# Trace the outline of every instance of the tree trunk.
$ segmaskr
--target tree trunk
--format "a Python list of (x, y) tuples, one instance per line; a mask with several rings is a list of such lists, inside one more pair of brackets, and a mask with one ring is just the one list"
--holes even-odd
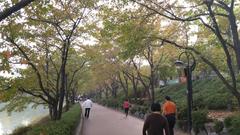
[(134, 75), (131, 80), (132, 82), (134, 95), (135, 99), (138, 97), (137, 86), (138, 81), (139, 80), (135, 79)]
[(117, 96), (117, 92), (115, 88), (113, 88), (112, 91), (112, 97), (116, 98)]
[(239, 39), (238, 30), (236, 22), (236, 18), (234, 14), (234, 12), (232, 9), (229, 13), (228, 19), (230, 23), (231, 28), (232, 38), (234, 46), (235, 53), (237, 64), (238, 69), (237, 70), (239, 73), (240, 67), (240, 44)]
[(57, 118), (60, 119), (61, 119), (63, 105), (65, 94), (65, 66), (61, 72), (61, 85), (59, 99), (58, 114)]
[(62, 58), (61, 73), (61, 84), (59, 98), (58, 114), (57, 118), (60, 119), (61, 119), (63, 104), (65, 95), (66, 85), (66, 75), (65, 71), (66, 61), (66, 50), (65, 48), (62, 52)]
[(121, 85), (123, 89), (125, 96), (125, 98), (128, 98), (128, 83), (127, 79), (124, 74), (124, 72), (122, 72), (123, 74), (124, 82), (123, 79), (121, 77), (120, 73), (118, 74), (118, 78)]
[(57, 108), (58, 105), (54, 103), (55, 104), (51, 105), (50, 109), (49, 107), (49, 112), (51, 112), (50, 118), (52, 119), (50, 120), (55, 120), (53, 121), (58, 120), (57, 116), (58, 118), (58, 108), (57, 110), (58, 106)]
[(109, 96), (108, 92), (108, 88), (106, 88), (105, 91), (105, 96), (107, 100)]
[(100, 90), (99, 91), (99, 97), (101, 100), (102, 96), (102, 92), (104, 91)]
[(149, 103), (150, 102), (152, 102), (152, 99), (151, 94), (149, 88), (150, 87), (145, 87), (144, 90), (144, 95), (148, 94), (147, 95)]
[(238, 98), (237, 99), (238, 104), (238, 108), (240, 111), (240, 95), (234, 97)]
[(75, 101), (76, 93), (74, 89), (71, 90), (72, 95), (70, 96), (71, 98), (71, 104), (75, 104)]
[(68, 111), (70, 106), (69, 96), (69, 92), (70, 91), (66, 90), (65, 103), (66, 101), (66, 111)]
[(112, 81), (110, 88), (111, 86), (112, 95), (115, 99), (117, 97), (117, 93), (118, 87), (119, 87), (117, 82), (114, 80), (113, 79), (113, 83)]
[(151, 95), (151, 102), (154, 103), (155, 101), (155, 92), (154, 83), (152, 79), (151, 81), (151, 87), (150, 85), (151, 89), (150, 87)]
[(52, 105), (49, 104), (48, 107), (49, 111), (49, 115), (52, 120), (53, 117), (53, 109)]
[(155, 90), (154, 85), (155, 87), (155, 80), (154, 82), (155, 78), (154, 71), (153, 72), (153, 67), (151, 67), (151, 73), (150, 78), (151, 76), (150, 80), (150, 84), (151, 96), (151, 102), (154, 103), (155, 101)]
[(70, 91), (68, 88), (68, 77), (66, 73), (65, 78), (65, 84), (66, 82), (65, 87), (66, 95), (65, 96), (66, 102), (65, 100), (66, 104), (66, 111), (68, 111), (70, 106), (70, 102), (69, 99), (70, 93), (69, 95)]

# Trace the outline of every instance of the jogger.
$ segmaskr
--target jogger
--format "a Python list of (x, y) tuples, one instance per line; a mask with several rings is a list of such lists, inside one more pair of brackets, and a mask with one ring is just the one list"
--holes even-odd
[(129, 99), (126, 99), (123, 104), (123, 109), (124, 107), (126, 118), (128, 115), (130, 104), (128, 100)]

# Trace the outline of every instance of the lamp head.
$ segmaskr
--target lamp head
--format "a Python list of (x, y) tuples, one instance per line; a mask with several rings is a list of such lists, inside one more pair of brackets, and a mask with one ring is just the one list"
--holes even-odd
[(183, 61), (177, 60), (175, 61), (175, 65), (178, 69), (182, 69), (186, 67), (185, 63)]

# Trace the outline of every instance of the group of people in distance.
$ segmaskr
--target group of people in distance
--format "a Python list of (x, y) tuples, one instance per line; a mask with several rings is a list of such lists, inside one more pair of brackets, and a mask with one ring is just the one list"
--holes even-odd
[[(174, 128), (176, 121), (176, 106), (169, 96), (165, 96), (165, 101), (162, 107), (161, 106), (159, 103), (152, 103), (151, 108), (152, 113), (147, 116), (144, 123), (142, 133), (144, 135), (174, 135)], [(89, 118), (90, 111), (92, 107), (92, 102), (88, 97), (87, 100), (84, 101), (82, 105), (85, 110), (85, 117), (88, 118)], [(125, 117), (127, 118), (129, 110), (129, 109), (131, 106), (128, 99), (126, 99), (123, 104), (123, 106), (125, 113)], [(161, 112), (162, 109), (162, 114)]]

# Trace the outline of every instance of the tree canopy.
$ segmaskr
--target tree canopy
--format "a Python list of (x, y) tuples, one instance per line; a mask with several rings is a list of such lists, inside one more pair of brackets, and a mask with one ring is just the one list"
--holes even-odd
[[(1, 81), (0, 100), (10, 103), (4, 108), (10, 111), (17, 110), (21, 110), (30, 103), (37, 105), (43, 104), (49, 108), (49, 113), (53, 120), (60, 119), (64, 102), (68, 105), (74, 103), (74, 99), (77, 95), (95, 93), (104, 93), (107, 98), (110, 94), (116, 97), (119, 91), (123, 91), (126, 98), (128, 98), (131, 90), (135, 97), (147, 98), (150, 102), (155, 102), (155, 89), (161, 86), (161, 82), (167, 85), (167, 81), (173, 78), (178, 79), (182, 74), (175, 68), (174, 63), (178, 58), (179, 52), (186, 51), (193, 52), (197, 60), (197, 67), (194, 73), (194, 77), (201, 76), (206, 76), (214, 72), (222, 81), (228, 89), (227, 90), (234, 95), (240, 104), (240, 92), (236, 82), (239, 81), (240, 57), (239, 28), (239, 4), (232, 0), (207, 0), (203, 1), (195, 0), (181, 1), (149, 0), (137, 1), (133, 0), (113, 1), (108, 2), (99, 0), (72, 0), (70, 1), (58, 0), (35, 2), (28, 0), (23, 0), (18, 2), (14, 1), (4, 2), (0, 3), (5, 7), (0, 13), (1, 25), (0, 23), (1, 36), (0, 40), (1, 44), (0, 57), (1, 61), (0, 70), (19, 74), (19, 75), (12, 78), (1, 77)], [(20, 65), (21, 68), (15, 68)]]

